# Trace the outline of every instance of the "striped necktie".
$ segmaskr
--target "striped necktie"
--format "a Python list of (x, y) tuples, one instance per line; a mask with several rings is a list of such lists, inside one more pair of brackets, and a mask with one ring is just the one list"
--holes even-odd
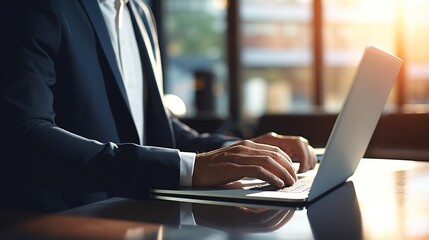
[(136, 28), (140, 29), (140, 36), (143, 44), (139, 45), (142, 63), (145, 68), (145, 80), (148, 92), (147, 97), (148, 101), (146, 111), (146, 123), (147, 123), (145, 131), (148, 145), (158, 146), (162, 147), (175, 148), (175, 142), (173, 134), (172, 124), (167, 112), (163, 105), (162, 96), (162, 73), (162, 69), (157, 37), (156, 30), (154, 26), (154, 22), (149, 8), (142, 1), (130, 1), (130, 8), (133, 15), (134, 15), (133, 20)]

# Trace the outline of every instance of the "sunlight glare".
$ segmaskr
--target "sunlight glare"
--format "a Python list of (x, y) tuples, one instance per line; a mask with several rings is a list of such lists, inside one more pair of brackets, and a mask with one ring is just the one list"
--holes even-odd
[(186, 106), (183, 100), (179, 97), (175, 95), (171, 94), (167, 94), (164, 96), (164, 100), (165, 104), (167, 107), (174, 115), (178, 117), (182, 117), (186, 115)]
[(212, 0), (212, 5), (217, 9), (226, 9), (228, 5), (228, 0)]
[(427, 0), (418, 0), (408, 1), (402, 0), (403, 7), (405, 19), (406, 23), (409, 24), (413, 25), (426, 24), (426, 26), (429, 22), (429, 17), (427, 13), (429, 9), (429, 1)]
[(366, 14), (368, 21), (392, 23), (394, 21), (395, 17), (395, 1), (389, 0), (379, 0), (375, 1), (371, 0), (367, 0), (363, 1), (358, 1), (361, 2), (361, 12), (367, 13)]

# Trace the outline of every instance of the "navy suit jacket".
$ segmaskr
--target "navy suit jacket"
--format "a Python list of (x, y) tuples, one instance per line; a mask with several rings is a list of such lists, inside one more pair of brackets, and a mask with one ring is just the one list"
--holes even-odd
[(200, 135), (170, 116), (163, 106), (156, 82), (158, 68), (154, 69), (136, 23), (137, 16), (132, 16), (145, 76), (145, 121), (146, 145), (141, 147), (130, 111), (126, 94), (105, 23), (96, 0), (13, 0), (6, 4), (2, 29), (7, 33), (2, 36), (0, 105), (1, 155), (0, 172), (3, 201), (26, 207), (41, 209), (59, 210), (80, 205), (111, 196), (133, 193), (147, 194), (150, 188), (174, 188), (178, 186), (180, 165), (179, 150), (200, 152), (215, 149), (231, 139), (221, 135)]

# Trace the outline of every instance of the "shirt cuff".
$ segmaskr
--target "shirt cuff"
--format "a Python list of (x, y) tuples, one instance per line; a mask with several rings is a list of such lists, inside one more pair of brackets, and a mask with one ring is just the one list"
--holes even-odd
[(179, 185), (183, 187), (188, 187), (192, 186), (192, 182), (194, 167), (195, 160), (196, 154), (194, 153), (184, 152), (180, 152), (180, 160), (181, 158), (180, 165), (180, 180)]

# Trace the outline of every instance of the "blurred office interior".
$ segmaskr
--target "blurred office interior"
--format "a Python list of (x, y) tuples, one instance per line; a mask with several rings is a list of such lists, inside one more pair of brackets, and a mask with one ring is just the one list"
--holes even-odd
[(429, 154), (429, 44), (429, 15), (429, 0), (255, 0), (176, 0), (154, 1), (147, 0), (154, 10), (160, 35), (165, 75), (164, 90), (170, 100), (169, 105), (173, 113), (191, 126), (202, 132), (219, 132), (237, 135), (248, 138), (265, 131), (274, 131), (285, 134), (305, 136), (315, 146), (322, 147), (326, 142), (364, 48), (370, 43), (391, 52), (405, 60), (404, 64), (367, 152), (368, 156), (393, 158), (426, 159)]

